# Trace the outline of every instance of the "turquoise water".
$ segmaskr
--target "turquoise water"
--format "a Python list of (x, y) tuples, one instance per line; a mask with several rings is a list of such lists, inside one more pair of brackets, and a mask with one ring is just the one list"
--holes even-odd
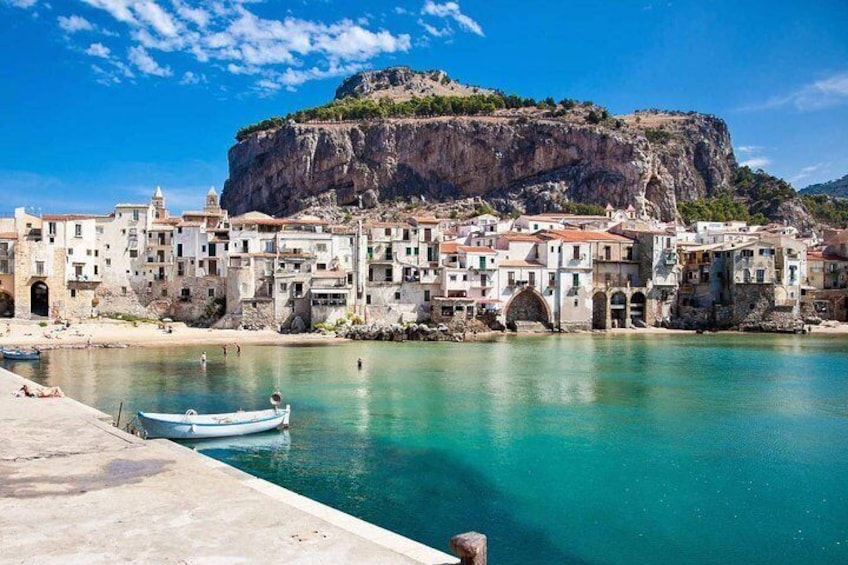
[[(352, 343), (314, 347), (244, 347), (240, 358), (211, 347), (205, 371), (198, 361), (202, 348), (50, 351), (39, 365), (6, 363), (7, 368), (46, 384), (59, 385), (72, 396), (115, 415), (122, 400), (125, 414), (140, 409), (155, 411), (225, 411), (265, 407), (270, 392), (278, 385), (294, 409), (289, 437), (272, 434), (195, 446), (206, 454), (318, 500), (438, 548), (446, 549), (450, 535), (474, 529), (488, 534), (491, 563), (655, 563), (660, 562), (847, 563), (848, 557), (848, 341), (844, 337), (721, 335), (583, 335), (516, 338), (478, 344)], [(364, 359), (363, 370), (356, 370), (356, 358)]]

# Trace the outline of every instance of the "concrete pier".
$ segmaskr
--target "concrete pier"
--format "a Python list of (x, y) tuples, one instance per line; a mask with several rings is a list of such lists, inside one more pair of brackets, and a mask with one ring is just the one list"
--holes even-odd
[(17, 398), (12, 393), (28, 381), (0, 368), (0, 563), (109, 563), (124, 562), (214, 564), (237, 563), (340, 564), (457, 564), (459, 559), (373, 525), (252, 476), (167, 440), (145, 441), (112, 427), (112, 417), (68, 398), (56, 399)]

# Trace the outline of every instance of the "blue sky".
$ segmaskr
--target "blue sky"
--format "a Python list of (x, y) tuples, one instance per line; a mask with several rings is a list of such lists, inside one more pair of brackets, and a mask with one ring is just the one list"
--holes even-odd
[(463, 82), (493, 87), (527, 96), (591, 100), (620, 115), (641, 108), (693, 110), (719, 115), (728, 122), (739, 161), (789, 180), (797, 188), (848, 174), (848, 4), (845, 0), (785, 1), (595, 1), (417, 0), (413, 1), (141, 0), (0, 0), (0, 215), (9, 215), (15, 206), (30, 206), (37, 212), (108, 212), (115, 203), (145, 201), (160, 184), (172, 211), (199, 207), (209, 186), (221, 188), (227, 176), (227, 151), (238, 128), (261, 119), (329, 101), (342, 78), (356, 70), (402, 64), (419, 69), (442, 69)]

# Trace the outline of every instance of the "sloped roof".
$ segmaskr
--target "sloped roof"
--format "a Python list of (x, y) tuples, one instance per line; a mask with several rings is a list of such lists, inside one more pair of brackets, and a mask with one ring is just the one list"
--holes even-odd
[(458, 246), (458, 251), (466, 253), (489, 254), (496, 254), (497, 252), (490, 247), (472, 246)]
[(593, 231), (573, 230), (546, 230), (541, 234), (565, 241), (574, 242), (609, 241), (626, 243), (635, 241), (622, 235), (615, 234), (608, 232)]
[(533, 260), (529, 260), (517, 259), (515, 260), (505, 260), (500, 262), (499, 267), (540, 267), (545, 266), (540, 262)]

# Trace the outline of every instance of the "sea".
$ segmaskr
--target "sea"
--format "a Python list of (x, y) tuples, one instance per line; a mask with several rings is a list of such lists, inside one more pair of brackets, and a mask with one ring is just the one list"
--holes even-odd
[(422, 343), (340, 342), (311, 346), (242, 346), (241, 354), (215, 346), (48, 351), (39, 363), (3, 362), (6, 368), (45, 385), (60, 386), (70, 396), (129, 422), (138, 410), (161, 412), (225, 412), (269, 407), (268, 396), (278, 388), (292, 408), (290, 431), (185, 444), (208, 456), (373, 523), (448, 552), (450, 536), (473, 530), (486, 534), (491, 564), (561, 563), (848, 563), (848, 340), (845, 336), (728, 334), (636, 334), (511, 336), (480, 343)]

